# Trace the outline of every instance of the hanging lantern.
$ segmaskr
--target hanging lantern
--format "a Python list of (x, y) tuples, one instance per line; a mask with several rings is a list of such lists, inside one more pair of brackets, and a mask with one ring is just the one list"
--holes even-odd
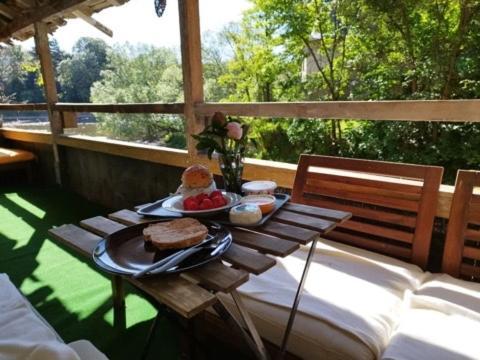
[(166, 6), (166, 0), (155, 0), (154, 2), (155, 6), (155, 10), (158, 17), (161, 17), (163, 14), (165, 10)]

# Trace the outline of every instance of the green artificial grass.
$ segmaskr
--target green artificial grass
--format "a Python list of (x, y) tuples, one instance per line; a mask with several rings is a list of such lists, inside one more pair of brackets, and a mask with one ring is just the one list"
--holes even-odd
[[(127, 287), (127, 330), (120, 332), (113, 328), (113, 313), (111, 303), (111, 286), (108, 276), (97, 269), (93, 263), (82, 257), (78, 257), (70, 250), (50, 239), (47, 231), (54, 226), (70, 223), (76, 224), (83, 219), (102, 214), (107, 214), (108, 210), (93, 204), (70, 192), (54, 187), (45, 188), (24, 186), (10, 187), (2, 186), (0, 190), (0, 271), (8, 274), (11, 280), (55, 329), (67, 343), (79, 339), (88, 339), (111, 359), (132, 359), (139, 358), (152, 320), (156, 314), (156, 309), (134, 291)], [(177, 327), (166, 320), (162, 320), (157, 329), (149, 354), (149, 358), (164, 359), (178, 359)]]

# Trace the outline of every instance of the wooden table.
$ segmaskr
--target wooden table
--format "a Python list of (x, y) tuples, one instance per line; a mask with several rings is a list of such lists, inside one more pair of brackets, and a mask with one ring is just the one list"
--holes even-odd
[[(222, 261), (215, 261), (198, 268), (178, 274), (137, 279), (130, 277), (123, 277), (116, 275), (112, 277), (112, 288), (115, 326), (125, 328), (125, 310), (123, 280), (127, 281), (161, 304), (172, 310), (183, 318), (190, 319), (212, 306), (223, 319), (240, 328), (248, 343), (258, 358), (266, 359), (268, 355), (261, 339), (236, 289), (241, 285), (248, 281), (250, 273), (258, 275), (273, 267), (276, 262), (274, 256), (285, 257), (292, 253), (302, 245), (311, 245), (297, 292), (282, 343), (281, 354), (284, 354), (314, 250), (318, 237), (330, 231), (351, 217), (350, 213), (291, 203), (287, 203), (265, 225), (253, 229), (231, 228), (234, 243), (222, 257)], [(109, 214), (108, 217), (98, 216), (80, 221), (80, 226), (68, 224), (54, 228), (49, 231), (53, 238), (91, 259), (93, 250), (101, 238), (127, 226), (149, 221), (133, 211), (125, 209)], [(215, 295), (218, 292), (231, 294), (244, 323), (239, 325)]]

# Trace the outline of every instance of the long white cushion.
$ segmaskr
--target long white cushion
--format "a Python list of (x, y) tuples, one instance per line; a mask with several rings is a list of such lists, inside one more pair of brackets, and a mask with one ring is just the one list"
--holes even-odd
[(455, 279), (448, 275), (442, 274), (438, 275), (431, 275), (419, 289), (406, 299), (409, 304), (409, 308), (405, 313), (384, 354), (382, 359), (408, 360), (437, 359), (480, 359), (480, 347), (479, 343), (480, 325), (480, 284)]
[(107, 358), (90, 344), (91, 346), (83, 344), (84, 349), (89, 348), (88, 357), (84, 357), (78, 353), (71, 347), (65, 344), (54, 330), (43, 319), (33, 308), (29, 302), (24, 298), (10, 281), (6, 274), (0, 274), (0, 360), (9, 359), (43, 360), (47, 359), (56, 360), (104, 360)]
[[(292, 340), (289, 344), (289, 351), (306, 359), (316, 359), (327, 351), (329, 358), (370, 359), (380, 356), (398, 322), (402, 312), (402, 303), (405, 292), (418, 288), (426, 275), (418, 267), (392, 258), (349, 246), (321, 239), (317, 245), (292, 335)], [(304, 247), (286, 258), (277, 258), (277, 265), (260, 276), (252, 276), (249, 282), (240, 287), (239, 290), (263, 337), (278, 345), (292, 304), (308, 251), (308, 247)], [(224, 300), (229, 301), (228, 296), (223, 296)]]

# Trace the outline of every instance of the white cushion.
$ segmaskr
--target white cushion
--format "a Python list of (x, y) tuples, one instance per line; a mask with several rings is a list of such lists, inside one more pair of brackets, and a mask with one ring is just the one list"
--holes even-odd
[[(290, 352), (308, 359), (318, 358), (318, 354), (327, 348), (332, 358), (369, 359), (380, 356), (399, 320), (403, 307), (402, 302), (405, 292), (414, 290), (421, 284), (425, 275), (418, 267), (392, 258), (349, 246), (321, 239), (317, 245), (294, 328), (291, 341), (288, 348)], [(240, 287), (239, 291), (259, 328), (263, 329), (262, 336), (278, 345), (285, 325), (304, 266), (309, 247), (303, 247), (299, 250), (286, 258), (277, 258), (277, 265), (260, 276), (251, 276), (250, 281)]]
[(478, 343), (480, 331), (480, 284), (459, 280), (445, 274), (437, 274), (429, 276), (419, 289), (406, 299), (409, 304), (409, 308), (405, 313), (383, 356), (384, 359), (406, 360), (437, 359), (480, 359), (480, 347)]
[(72, 348), (65, 344), (49, 324), (35, 311), (31, 305), (21, 294), (10, 281), (6, 274), (0, 274), (0, 360), (9, 359), (43, 360), (47, 359), (56, 360), (80, 360), (93, 359), (104, 360), (106, 357), (83, 357)]

